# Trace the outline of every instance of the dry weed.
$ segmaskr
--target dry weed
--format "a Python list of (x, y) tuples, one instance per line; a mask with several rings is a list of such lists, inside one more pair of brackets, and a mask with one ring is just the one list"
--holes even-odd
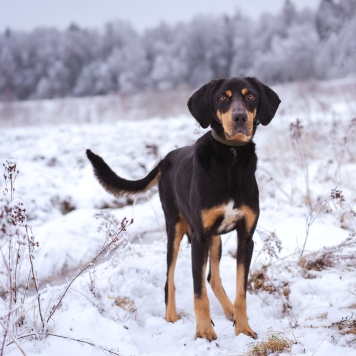
[(271, 259), (274, 258), (278, 259), (280, 253), (282, 249), (282, 243), (280, 239), (278, 237), (275, 231), (269, 231), (265, 229), (259, 228), (257, 228), (256, 231), (259, 235), (263, 243), (263, 247), (261, 251), (261, 252), (265, 252), (269, 255)]
[(115, 304), (131, 314), (132, 314), (136, 317), (137, 312), (137, 308), (134, 302), (134, 301), (127, 297), (119, 297), (115, 299)]
[(267, 266), (261, 266), (263, 267), (259, 270), (253, 270), (250, 275), (250, 277), (248, 281), (248, 290), (255, 293), (256, 294), (260, 291), (265, 291), (269, 293), (275, 293), (276, 291), (276, 286), (272, 283), (268, 277), (266, 272), (267, 270)]
[(250, 345), (250, 349), (246, 355), (249, 356), (265, 356), (282, 352), (286, 353), (291, 351), (291, 346), (297, 342), (286, 337), (281, 333), (274, 333), (270, 335), (266, 341), (255, 342)]
[(281, 300), (282, 304), (282, 315), (288, 317), (290, 325), (295, 328), (298, 324), (297, 319), (294, 314), (289, 300), (290, 292), (290, 285), (288, 281), (278, 281), (271, 279), (268, 275), (268, 266), (264, 266), (259, 270), (255, 270), (251, 272), (247, 287), (248, 290), (253, 293), (258, 294), (261, 292), (266, 292), (273, 295)]
[(337, 327), (339, 330), (341, 335), (347, 335), (351, 334), (356, 335), (356, 319), (352, 312), (351, 316), (347, 317), (344, 317), (340, 320), (331, 324), (330, 328), (332, 328)]
[(350, 233), (349, 237), (343, 241), (339, 244), (331, 247), (324, 248), (318, 251), (310, 253), (304, 256), (299, 259), (298, 264), (302, 269), (302, 273), (303, 277), (308, 278), (315, 278), (315, 275), (311, 274), (310, 271), (320, 271), (340, 265), (347, 268), (349, 267), (351, 268), (355, 265), (355, 261), (356, 257), (354, 251), (356, 244), (356, 233)]

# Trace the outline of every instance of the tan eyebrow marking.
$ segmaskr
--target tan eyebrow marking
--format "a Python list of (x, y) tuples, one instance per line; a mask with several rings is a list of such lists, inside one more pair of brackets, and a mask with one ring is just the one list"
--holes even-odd
[(226, 96), (230, 98), (232, 95), (232, 94), (231, 90), (226, 90), (228, 91), (225, 91)]
[(246, 95), (249, 91), (247, 88), (243, 88), (245, 89), (242, 89), (241, 93), (243, 94), (241, 95)]

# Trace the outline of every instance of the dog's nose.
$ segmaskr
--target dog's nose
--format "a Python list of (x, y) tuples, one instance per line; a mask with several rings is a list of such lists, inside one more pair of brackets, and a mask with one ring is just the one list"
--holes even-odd
[(247, 121), (247, 116), (245, 112), (243, 111), (239, 111), (232, 114), (234, 115), (232, 117), (235, 122), (239, 123), (243, 123)]

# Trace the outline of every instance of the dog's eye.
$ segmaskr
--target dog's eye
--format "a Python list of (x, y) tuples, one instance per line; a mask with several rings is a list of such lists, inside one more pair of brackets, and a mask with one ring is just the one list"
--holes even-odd
[(247, 94), (245, 97), (246, 101), (253, 101), (255, 99), (255, 95), (251, 93)]
[(226, 102), (228, 99), (226, 95), (224, 94), (220, 94), (218, 98), (219, 101), (222, 102)]

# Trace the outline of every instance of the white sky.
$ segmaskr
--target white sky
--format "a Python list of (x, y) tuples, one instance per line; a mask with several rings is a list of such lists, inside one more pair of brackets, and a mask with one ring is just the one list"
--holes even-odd
[[(241, 9), (244, 14), (256, 19), (261, 13), (266, 12), (274, 13), (280, 10), (286, 0), (173, 0), (45, 0), (0, 0), (0, 31), (9, 28), (23, 30), (29, 30), (42, 26), (49, 26), (63, 29), (73, 22), (82, 27), (101, 27), (110, 20), (121, 19), (129, 21), (139, 30), (154, 26), (163, 20), (168, 23), (175, 23), (179, 21), (187, 21), (199, 13), (208, 15), (218, 13), (233, 14), (236, 8)], [(293, 0), (298, 9), (307, 7), (315, 9), (321, 0)]]

